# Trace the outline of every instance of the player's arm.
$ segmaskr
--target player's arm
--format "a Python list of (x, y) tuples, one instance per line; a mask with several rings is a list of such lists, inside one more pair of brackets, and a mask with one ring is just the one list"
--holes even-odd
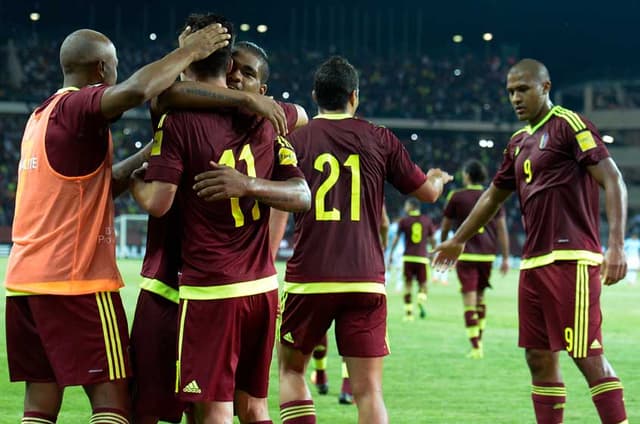
[(282, 181), (269, 180), (245, 175), (230, 167), (210, 162), (212, 170), (198, 174), (195, 178), (196, 183), (192, 188), (197, 191), (197, 195), (207, 201), (214, 201), (238, 197), (251, 197), (268, 206), (281, 210), (291, 212), (305, 212), (311, 207), (311, 196), (309, 188), (304, 178), (292, 178)]
[(112, 166), (112, 196), (115, 198), (127, 190), (129, 186), (131, 174), (142, 166), (144, 162), (149, 160), (151, 149), (153, 142), (149, 142), (145, 147), (136, 153)]
[(391, 247), (389, 252), (388, 265), (389, 267), (391, 264), (393, 259), (393, 254), (398, 243), (400, 238), (400, 231), (398, 230), (392, 242)]
[(126, 80), (105, 90), (101, 100), (101, 109), (104, 116), (109, 119), (117, 118), (125, 111), (140, 105), (158, 95), (172, 84), (183, 70), (188, 67), (191, 63), (205, 58), (218, 49), (227, 45), (230, 37), (226, 32), (226, 28), (221, 27), (220, 24), (212, 24), (185, 37), (185, 45), (176, 49), (158, 61), (148, 64), (137, 71)]
[(587, 166), (588, 171), (605, 191), (606, 214), (609, 227), (608, 247), (605, 254), (605, 259), (601, 268), (602, 280), (604, 284), (609, 285), (614, 284), (625, 277), (627, 268), (624, 252), (624, 235), (626, 223), (627, 205), (627, 190), (621, 174), (613, 159), (607, 158), (600, 161), (595, 165)]
[(295, 106), (297, 113), (297, 117), (296, 122), (294, 128), (295, 129), (299, 128), (305, 125), (309, 122), (309, 119), (305, 109), (300, 105), (296, 104), (293, 105)]
[[(170, 109), (202, 109), (239, 108), (245, 109), (257, 115), (262, 116), (269, 120), (279, 134), (284, 135), (288, 133), (286, 116), (281, 106), (273, 99), (263, 95), (224, 88), (201, 82), (191, 81), (183, 81), (174, 83), (158, 97), (151, 102), (152, 113), (160, 115)], [(300, 111), (298, 115), (300, 120)]]
[(146, 212), (155, 217), (160, 217), (167, 213), (171, 207), (173, 203), (177, 189), (177, 185), (166, 182), (158, 181), (144, 181), (144, 168), (140, 168), (131, 174), (129, 188), (133, 197), (136, 201)]
[(503, 215), (497, 218), (497, 235), (498, 243), (502, 256), (502, 262), (500, 268), (500, 272), (504, 275), (506, 275), (509, 269), (509, 238), (507, 230), (506, 217)]
[(386, 250), (388, 242), (388, 235), (390, 224), (390, 220), (388, 214), (386, 210), (386, 206), (383, 202), (381, 214), (381, 219), (379, 232), (381, 243), (383, 250)]
[(287, 223), (289, 216), (289, 212), (284, 211), (273, 208), (271, 208), (269, 222), (269, 244), (273, 259), (276, 260), (277, 253), (285, 232)]
[(448, 173), (437, 168), (431, 169), (427, 172), (427, 179), (420, 187), (411, 193), (411, 195), (424, 202), (428, 202), (432, 203), (436, 201), (442, 193), (445, 184), (453, 180), (453, 176), (449, 175)]
[(440, 243), (442, 243), (446, 241), (449, 233), (452, 227), (452, 221), (449, 217), (444, 216), (442, 220), (441, 225)]
[(498, 211), (501, 206), (511, 193), (511, 191), (498, 188), (492, 183), (489, 187), (481, 196), (471, 212), (455, 233), (452, 238), (442, 243), (435, 249), (436, 255), (434, 259), (434, 266), (452, 266), (463, 251), (465, 242), (475, 235), (481, 227), (487, 224)]

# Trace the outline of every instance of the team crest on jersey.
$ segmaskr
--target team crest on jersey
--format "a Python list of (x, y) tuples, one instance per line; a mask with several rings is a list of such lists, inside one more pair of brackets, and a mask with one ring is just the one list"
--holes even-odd
[(539, 142), (539, 147), (540, 149), (544, 149), (548, 143), (549, 137), (548, 133), (544, 132), (542, 135)]

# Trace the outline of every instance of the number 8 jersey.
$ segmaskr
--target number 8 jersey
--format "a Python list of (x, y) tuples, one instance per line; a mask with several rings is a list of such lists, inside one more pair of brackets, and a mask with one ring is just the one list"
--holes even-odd
[(295, 214), (294, 253), (287, 265), (285, 290), (292, 293), (363, 292), (384, 292), (384, 260), (379, 234), (385, 179), (404, 194), (413, 192), (426, 181), (426, 175), (411, 160), (407, 151), (391, 131), (345, 114), (317, 115), (308, 125), (294, 132), (288, 137), (298, 156), (298, 166), (304, 174), (312, 193), (312, 208), (307, 212)]
[(492, 182), (498, 189), (517, 190), (526, 233), (521, 270), (546, 265), (559, 260), (583, 260), (599, 264), (602, 260), (599, 233), (599, 188), (597, 182), (589, 173), (586, 168), (610, 156), (594, 125), (577, 114), (559, 106), (554, 106), (544, 118), (534, 127), (527, 126), (514, 134), (505, 151), (502, 165)]

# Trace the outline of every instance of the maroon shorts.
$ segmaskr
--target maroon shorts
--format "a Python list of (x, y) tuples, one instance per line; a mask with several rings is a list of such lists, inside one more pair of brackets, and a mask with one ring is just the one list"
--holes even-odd
[(305, 354), (310, 354), (320, 342), (334, 320), (337, 345), (339, 354), (343, 356), (354, 357), (380, 357), (390, 354), (386, 337), (386, 319), (387, 315), (386, 296), (382, 294), (370, 293), (337, 293), (315, 294), (299, 294), (285, 293), (282, 304), (283, 311), (280, 332), (280, 343), (301, 351)]
[(179, 368), (178, 390), (180, 399), (187, 402), (233, 402), (235, 390), (244, 391), (255, 398), (267, 398), (269, 375), (275, 337), (276, 315), (278, 304), (278, 296), (277, 289), (269, 292), (250, 296), (216, 300), (190, 300), (180, 299)]
[(176, 373), (178, 310), (178, 304), (168, 300), (152, 292), (142, 289), (139, 294), (131, 334), (131, 353), (134, 376), (132, 381), (133, 407), (137, 416), (157, 416), (163, 421), (180, 422), (185, 407), (184, 403), (178, 400), (175, 391)]
[(472, 262), (458, 261), (456, 265), (456, 272), (461, 284), (461, 293), (476, 292), (482, 292), (487, 288), (491, 287), (489, 280), (490, 278), (493, 262)]
[(429, 275), (429, 264), (413, 262), (404, 261), (403, 268), (404, 266), (404, 271), (405, 281), (411, 281), (414, 277), (419, 283), (423, 284), (427, 282)]
[(72, 296), (52, 295), (10, 296), (6, 298), (6, 323), (7, 353), (11, 381), (44, 382), (55, 382), (60, 386), (91, 385), (130, 377), (129, 343), (127, 323), (119, 292), (103, 292), (99, 293)]
[(598, 266), (591, 266), (574, 262), (563, 261), (536, 268), (521, 271), (519, 286), (519, 347), (557, 351), (566, 349), (571, 357), (580, 358), (602, 354), (600, 295), (601, 285)]

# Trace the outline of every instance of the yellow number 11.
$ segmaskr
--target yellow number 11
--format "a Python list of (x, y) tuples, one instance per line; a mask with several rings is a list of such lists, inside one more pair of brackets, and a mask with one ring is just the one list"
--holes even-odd
[[(256, 177), (255, 162), (254, 157), (248, 144), (245, 144), (240, 153), (238, 160), (240, 161), (244, 160), (247, 168), (247, 175), (251, 177)], [(240, 227), (244, 225), (245, 221), (244, 215), (240, 207), (239, 198), (235, 197), (230, 198), (232, 215), (235, 223), (235, 227)], [(221, 165), (225, 165), (236, 169), (236, 161), (232, 149), (228, 149), (223, 152), (218, 163)], [(254, 221), (258, 220), (260, 217), (260, 209), (257, 201), (256, 200), (252, 210), (252, 217)]]

